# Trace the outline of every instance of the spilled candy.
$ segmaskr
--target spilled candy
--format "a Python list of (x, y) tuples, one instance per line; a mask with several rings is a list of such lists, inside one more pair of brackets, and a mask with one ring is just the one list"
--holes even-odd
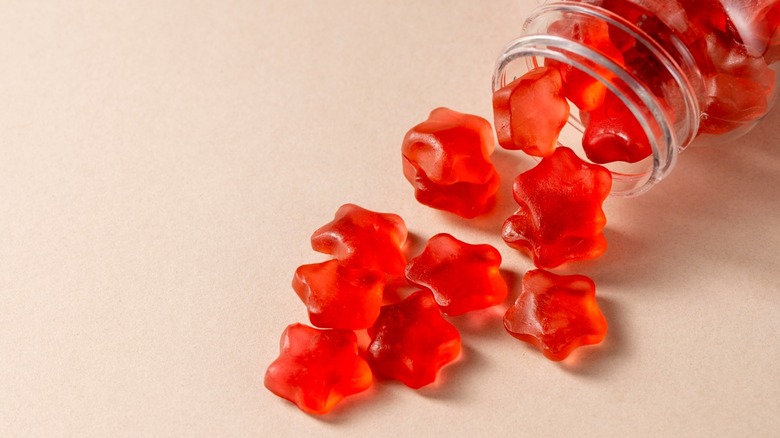
[(522, 290), (514, 305), (509, 308), (504, 317), (504, 326), (511, 335), (536, 347), (549, 359), (555, 361), (563, 360), (577, 347), (600, 343), (607, 332), (607, 323), (598, 306), (595, 296), (595, 285), (591, 279), (582, 275), (559, 276), (543, 270), (527, 271), (522, 280)]
[(549, 67), (538, 67), (493, 93), (493, 105), (496, 130), (499, 144), (506, 149), (521, 150), (532, 156), (549, 156), (556, 146), (558, 135), (568, 119), (569, 113), (569, 106), (563, 93), (561, 73), (555, 68)]
[(311, 237), (311, 246), (315, 251), (332, 255), (349, 267), (383, 271), (392, 279), (403, 276), (406, 261), (401, 249), (407, 237), (407, 228), (402, 218), (395, 214), (374, 212), (352, 204), (344, 204), (337, 210), (334, 220), (315, 231)]
[(384, 306), (375, 324), (367, 330), (371, 340), (367, 350), (367, 357), (371, 367), (377, 375), (398, 380), (410, 387), (416, 389), (434, 382), (440, 369), (457, 358), (461, 349), (461, 340), (457, 329), (443, 318), (431, 293), (427, 291), (417, 291), (398, 304)]
[(607, 220), (601, 206), (611, 188), (611, 173), (601, 166), (584, 162), (566, 147), (558, 147), (552, 156), (542, 159), (537, 166), (519, 175), (514, 182), (513, 190), (515, 199), (519, 205), (519, 210), (505, 222), (502, 229), (502, 238), (511, 246), (531, 255), (536, 266), (542, 268), (552, 268), (568, 261), (596, 258), (606, 250), (606, 241), (602, 232)]
[(415, 197), (422, 204), (467, 218), (472, 218), (486, 212), (491, 206), (500, 182), (499, 176), (490, 160), (490, 156), (494, 148), (494, 142), (492, 129), (488, 121), (478, 116), (460, 113), (446, 108), (437, 108), (431, 112), (428, 119), (409, 130), (405, 136), (402, 145), (403, 171), (406, 178), (415, 188)]
[(406, 269), (406, 276), (410, 283), (431, 290), (443, 313), (454, 316), (470, 311), (481, 309), (502, 303), (507, 295), (507, 285), (499, 270), (501, 262), (501, 254), (493, 247), (486, 244), (474, 245), (463, 242), (446, 233), (441, 233), (430, 238), (424, 250), (418, 257), (411, 259)]
[(338, 260), (331, 260), (322, 263), (302, 265), (296, 269), (292, 284), (294, 289), (307, 308), (310, 320), (313, 325), (324, 328), (335, 328), (357, 330), (366, 328), (373, 324), (377, 317), (382, 304), (383, 292), (385, 284), (385, 275), (380, 271), (347, 267)]
[(302, 410), (311, 414), (323, 414), (328, 412), (345, 397), (367, 390), (373, 382), (373, 375), (368, 364), (358, 353), (357, 336), (350, 330), (320, 330), (301, 324), (291, 324), (284, 331), (281, 338), (279, 356), (267, 369), (264, 380), (265, 386), (276, 395), (294, 403)]

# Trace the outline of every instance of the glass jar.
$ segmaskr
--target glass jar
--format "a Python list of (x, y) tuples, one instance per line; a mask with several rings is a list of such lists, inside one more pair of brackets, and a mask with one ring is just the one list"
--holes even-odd
[(525, 22), (520, 37), (510, 43), (498, 58), (493, 79), (493, 92), (529, 71), (544, 66), (560, 68), (564, 79), (579, 81), (580, 91), (587, 89), (578, 97), (567, 95), (571, 109), (567, 126), (559, 137), (559, 144), (570, 147), (587, 160), (588, 155), (581, 146), (594, 110), (611, 96), (619, 98), (620, 111), (631, 112), (653, 152), (635, 162), (622, 161), (602, 162), (613, 174), (613, 196), (631, 196), (645, 192), (670, 173), (680, 152), (690, 145), (728, 142), (746, 133), (764, 117), (776, 101), (778, 72), (780, 67), (780, 0), (583, 0), (548, 2), (537, 8)]

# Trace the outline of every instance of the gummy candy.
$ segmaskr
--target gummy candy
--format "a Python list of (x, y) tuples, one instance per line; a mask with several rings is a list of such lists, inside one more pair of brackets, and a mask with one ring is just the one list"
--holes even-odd
[(753, 39), (754, 45), (759, 53), (763, 54), (766, 62), (771, 63), (780, 60), (780, 3), (775, 0), (760, 1), (762, 6), (750, 21), (751, 28), (758, 29)]
[(332, 255), (343, 262), (348, 267), (382, 271), (390, 276), (390, 280), (403, 276), (406, 261), (401, 248), (407, 237), (406, 225), (401, 217), (395, 214), (374, 212), (352, 204), (344, 204), (337, 210), (334, 220), (315, 231), (311, 238), (311, 246), (315, 251)]
[[(677, 46), (683, 45), (688, 49), (675, 60), (682, 65), (693, 62), (704, 83), (704, 90), (698, 90), (702, 115), (699, 134), (723, 134), (752, 124), (768, 111), (777, 73), (767, 65), (777, 60), (780, 53), (772, 51), (780, 42), (780, 35), (777, 30), (780, 19), (780, 3), (775, 0), (737, 0), (733, 1), (713, 0), (692, 0), (658, 1), (628, 2), (620, 0), (604, 0), (601, 6), (616, 13), (641, 29), (670, 53), (679, 53)], [(650, 60), (647, 53), (632, 52), (623, 54), (633, 70), (642, 69), (648, 78), (664, 69)], [(659, 96), (665, 79), (659, 78), (646, 85)]]
[(549, 156), (556, 147), (558, 135), (569, 118), (569, 106), (563, 94), (561, 73), (554, 67), (539, 67), (525, 74), (504, 87), (493, 93), (493, 104), (495, 123), (499, 144), (506, 149), (522, 150), (531, 156)]
[(705, 78), (709, 100), (704, 109), (705, 117), (702, 121), (700, 132), (704, 133), (721, 134), (737, 128), (742, 124), (761, 117), (766, 111), (768, 103), (766, 93), (761, 85), (752, 80), (723, 73), (719, 73)]
[(437, 108), (430, 113), (429, 118), (407, 132), (402, 145), (403, 168), (405, 177), (415, 188), (415, 197), (420, 203), (435, 208), (451, 212), (466, 218), (472, 218), (485, 212), (491, 206), (500, 183), (499, 176), (490, 160), (490, 155), (495, 147), (492, 129), (488, 121), (478, 116), (460, 113), (446, 108)]
[[(623, 56), (620, 50), (615, 46), (610, 38), (609, 27), (606, 22), (591, 19), (569, 18), (565, 20), (559, 20), (549, 25), (548, 32), (552, 35), (561, 36), (579, 42), (596, 51), (620, 65), (623, 61)], [(561, 75), (564, 93), (565, 97), (577, 106), (581, 111), (590, 111), (602, 105), (607, 89), (605, 85), (588, 74), (573, 66), (550, 59), (545, 59), (545, 65), (557, 68)], [(608, 77), (613, 74), (606, 69), (601, 69), (596, 73)], [(623, 45), (633, 44), (633, 42), (624, 41)]]
[(602, 255), (606, 249), (608, 243), (601, 232), (591, 237), (587, 236), (566, 236), (548, 241), (544, 241), (528, 209), (522, 207), (506, 220), (502, 229), (502, 237), (509, 246), (529, 254), (533, 259), (535, 266), (543, 268), (552, 268), (569, 261), (593, 259)]
[(367, 330), (371, 340), (367, 350), (367, 359), (374, 372), (378, 375), (398, 380), (410, 387), (416, 389), (434, 382), (440, 369), (457, 358), (461, 349), (461, 340), (457, 329), (442, 317), (434, 299), (429, 291), (417, 291), (398, 304), (384, 306), (375, 324)]
[(563, 88), (565, 97), (577, 106), (580, 110), (585, 111), (592, 110), (602, 105), (607, 89), (605, 85), (588, 74), (570, 65), (557, 62), (558, 61), (550, 61), (544, 63), (557, 68), (561, 75), (563, 83)]
[(502, 303), (507, 295), (507, 285), (500, 272), (501, 254), (493, 247), (486, 244), (474, 245), (463, 242), (446, 233), (441, 233), (432, 237), (421, 254), (410, 261), (406, 269), (406, 276), (410, 283), (431, 290), (444, 314), (455, 316), (469, 311), (481, 309)]
[(602, 209), (602, 204), (611, 189), (611, 173), (600, 165), (582, 162), (568, 147), (558, 147), (553, 155), (542, 159), (538, 165), (518, 176), (513, 187), (515, 199), (519, 205), (518, 211), (505, 222), (502, 229), (502, 237), (510, 246), (528, 253), (532, 256), (536, 266), (542, 268), (553, 268), (567, 261), (590, 259), (600, 256), (606, 250), (606, 243), (602, 231), (607, 221)]
[(550, 24), (547, 31), (551, 35), (559, 36), (582, 43), (590, 48), (598, 51), (605, 56), (612, 57), (620, 57), (620, 52), (614, 44), (610, 37), (609, 28), (608, 24), (604, 21), (591, 17), (568, 16), (564, 19), (558, 20)]
[(549, 359), (555, 361), (563, 360), (577, 347), (598, 343), (602, 341), (607, 331), (607, 323), (598, 306), (595, 296), (595, 285), (591, 279), (582, 275), (559, 276), (543, 270), (530, 270), (522, 278), (522, 291), (515, 303), (508, 309), (504, 317), (504, 326), (511, 335), (536, 347)]
[(294, 403), (302, 410), (311, 414), (323, 414), (328, 412), (345, 397), (364, 391), (370, 387), (373, 381), (373, 375), (367, 362), (358, 354), (357, 337), (351, 330), (320, 330), (301, 324), (292, 324), (287, 327), (281, 336), (279, 357), (267, 368), (264, 380), (265, 386), (276, 395)]
[(587, 158), (594, 162), (602, 164), (617, 161), (623, 161), (631, 163), (637, 162), (651, 155), (652, 150), (649, 142), (642, 127), (631, 112), (616, 95), (610, 92), (605, 97), (604, 104), (587, 115), (586, 126), (582, 141), (582, 145)]
[(364, 329), (373, 324), (377, 317), (382, 303), (385, 275), (380, 271), (350, 268), (337, 260), (331, 260), (322, 263), (303, 265), (297, 268), (292, 283), (293, 288), (307, 307), (310, 320), (316, 327), (348, 329)]
[(736, 44), (716, 35), (709, 35), (704, 41), (712, 67), (704, 72), (703, 79), (706, 93), (702, 98), (702, 110), (704, 115), (699, 132), (718, 134), (725, 133), (758, 119), (768, 111), (769, 96), (775, 84), (775, 73), (768, 65), (763, 57), (749, 53), (747, 48), (740, 44)]

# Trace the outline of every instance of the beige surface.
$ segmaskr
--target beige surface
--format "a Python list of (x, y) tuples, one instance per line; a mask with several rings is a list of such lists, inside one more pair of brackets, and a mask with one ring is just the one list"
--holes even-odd
[[(502, 244), (495, 230), (512, 209), (506, 185), (495, 214), (472, 224), (417, 205), (400, 171), (399, 144), (404, 131), (441, 105), (490, 117), (490, 76), (495, 55), (516, 32), (532, 1), (157, 1), (6, 1), (0, 8), (0, 149), (0, 374), (0, 436), (410, 436), (414, 433), (460, 436), (627, 435), (773, 435), (780, 427), (780, 274), (778, 113), (734, 147), (689, 150), (670, 179), (642, 198), (607, 202), (609, 251), (601, 260), (573, 267), (595, 279), (610, 329), (605, 345), (579, 352), (567, 364), (554, 364), (504, 333), (496, 317), (481, 325), (469, 318), (457, 319), (465, 341), (464, 359), (444, 371), (445, 385), (415, 392), (396, 384), (383, 384), (367, 397), (357, 397), (324, 419), (310, 418), (262, 388), (262, 373), (276, 355), (279, 334), (288, 323), (305, 320), (305, 311), (288, 284), (296, 265), (325, 259), (308, 248), (308, 236), (346, 201), (401, 214), (418, 238), (446, 230), (467, 241), (492, 243), (504, 254), (504, 267), (519, 275), (530, 263)], [(531, 163), (516, 156), (496, 152), (505, 176)]]

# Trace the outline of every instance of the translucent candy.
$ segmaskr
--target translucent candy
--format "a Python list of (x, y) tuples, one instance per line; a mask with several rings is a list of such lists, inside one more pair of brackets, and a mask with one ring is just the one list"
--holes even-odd
[(442, 233), (434, 236), (429, 240), (423, 252), (417, 257), (411, 260), (406, 270), (406, 278), (413, 284), (431, 290), (443, 313), (453, 316), (499, 304), (505, 300), (507, 295), (507, 285), (500, 272), (501, 254), (494, 248), (488, 244), (474, 245), (463, 242), (448, 234)]
[(391, 277), (402, 277), (407, 263), (401, 249), (407, 237), (406, 226), (402, 218), (395, 214), (374, 212), (352, 204), (343, 204), (336, 213), (334, 220), (315, 231), (311, 238), (311, 245), (315, 251), (332, 255), (343, 262), (348, 267), (382, 271)]
[(370, 387), (373, 381), (373, 377), (369, 364), (358, 354), (357, 337), (351, 330), (320, 330), (301, 324), (292, 324), (286, 328), (281, 337), (279, 357), (267, 368), (264, 380), (265, 386), (276, 395), (294, 403), (302, 410), (311, 414), (323, 414), (328, 412), (345, 397), (364, 391)]
[(428, 119), (407, 132), (402, 145), (403, 166), (405, 178), (415, 187), (415, 197), (422, 204), (453, 213), (466, 218), (471, 218), (483, 213), (491, 207), (500, 183), (500, 179), (490, 160), (490, 156), (494, 148), (494, 139), (492, 129), (488, 121), (478, 116), (460, 113), (446, 108), (439, 108), (432, 111)]
[[(609, 27), (606, 22), (594, 20), (567, 19), (554, 22), (549, 27), (548, 32), (552, 35), (559, 36), (579, 42), (591, 49), (608, 58), (619, 65), (623, 63), (623, 55), (610, 38)], [(588, 74), (570, 65), (558, 62), (551, 59), (545, 59), (545, 65), (554, 67), (558, 69), (562, 77), (563, 88), (565, 97), (573, 103), (582, 111), (590, 111), (602, 105), (607, 89), (605, 85)], [(607, 69), (602, 69), (596, 73), (606, 76), (612, 75)], [(620, 43), (626, 47), (634, 42), (627, 40)]]
[(317, 327), (349, 329), (365, 329), (374, 323), (381, 307), (386, 276), (380, 271), (349, 268), (337, 260), (331, 260), (322, 263), (303, 265), (297, 268), (292, 283), (293, 288), (306, 306), (311, 323)]
[(434, 382), (440, 369), (457, 358), (461, 349), (461, 340), (457, 329), (443, 318), (431, 293), (427, 291), (417, 291), (398, 304), (384, 306), (377, 321), (368, 331), (371, 341), (367, 349), (367, 358), (374, 372), (378, 375), (398, 380), (410, 387), (416, 389)]
[(569, 106), (563, 94), (561, 73), (554, 67), (540, 67), (529, 72), (493, 93), (493, 104), (495, 123), (499, 144), (506, 149), (521, 150), (532, 156), (549, 156), (556, 146), (558, 136), (569, 117)]
[(514, 182), (514, 195), (520, 209), (503, 224), (502, 237), (511, 246), (531, 254), (537, 267), (552, 268), (569, 261), (599, 257), (607, 247), (602, 231), (607, 221), (602, 209), (602, 204), (611, 189), (611, 173), (599, 165), (582, 162), (569, 148), (559, 147), (552, 156), (544, 158), (537, 166), (519, 175)]
[(507, 311), (504, 317), (504, 326), (511, 335), (536, 347), (550, 360), (557, 361), (565, 359), (574, 349), (585, 345), (596, 344), (602, 341), (607, 331), (607, 323), (598, 306), (595, 296), (595, 285), (591, 279), (582, 275), (559, 276), (543, 270), (527, 271), (522, 280), (522, 291), (515, 303)]
[(602, 164), (618, 161), (623, 161), (631, 163), (637, 162), (651, 155), (652, 149), (643, 129), (632, 113), (617, 96), (610, 92), (606, 95), (603, 105), (589, 113), (585, 119), (586, 127), (582, 141), (582, 145), (587, 157), (593, 162)]

